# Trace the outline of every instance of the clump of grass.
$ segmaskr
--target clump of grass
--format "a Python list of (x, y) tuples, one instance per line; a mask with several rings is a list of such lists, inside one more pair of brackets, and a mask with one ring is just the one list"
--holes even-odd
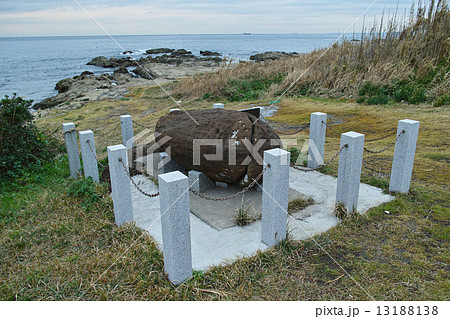
[(305, 198), (298, 198), (288, 202), (288, 214), (291, 214), (299, 211), (315, 203), (312, 197), (309, 197)]
[(250, 213), (252, 206), (250, 205), (246, 207), (243, 204), (237, 211), (235, 218), (235, 222), (237, 226), (241, 226), (242, 227), (248, 225), (254, 221), (254, 219), (252, 218)]
[(338, 219), (343, 220), (348, 216), (347, 210), (344, 204), (342, 203), (337, 203), (335, 206), (334, 210), (334, 214)]

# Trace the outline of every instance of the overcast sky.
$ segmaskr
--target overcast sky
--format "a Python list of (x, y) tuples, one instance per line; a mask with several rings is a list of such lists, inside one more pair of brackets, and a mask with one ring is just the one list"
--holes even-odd
[[(153, 0), (46, 0), (0, 0), (0, 36), (84, 35), (105, 35), (104, 31), (88, 16), (90, 15), (106, 30), (113, 35), (124, 34), (130, 35), (151, 34), (202, 34), (209, 33), (224, 34), (249, 32), (254, 33), (329, 33), (343, 32), (376, 0), (344, 0), (340, 1), (322, 0), (264, 0), (260, 1), (230, 0), (221, 1), (215, 0), (171, 0), (165, 1)], [(383, 12), (394, 12), (398, 5), (399, 13), (409, 12), (410, 6), (413, 0), (379, 0), (365, 15), (366, 22), (372, 23), (374, 19), (381, 16)], [(348, 31), (360, 31), (363, 19)], [(88, 12), (83, 11), (80, 6)]]

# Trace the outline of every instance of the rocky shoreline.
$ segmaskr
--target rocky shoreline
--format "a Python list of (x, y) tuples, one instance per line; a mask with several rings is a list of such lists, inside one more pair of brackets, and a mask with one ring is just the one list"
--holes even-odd
[[(97, 101), (107, 99), (120, 99), (129, 93), (129, 87), (153, 85), (167, 83), (182, 78), (208, 72), (213, 72), (225, 67), (231, 67), (219, 52), (207, 51), (200, 51), (200, 56), (196, 56), (190, 51), (183, 49), (158, 48), (146, 50), (147, 56), (134, 61), (130, 56), (121, 58), (97, 56), (86, 64), (108, 69), (115, 68), (112, 74), (105, 73), (101, 75), (95, 75), (91, 72), (86, 71), (77, 76), (59, 81), (54, 88), (59, 92), (56, 96), (50, 97), (34, 105), (33, 109), (40, 110), (64, 106), (73, 107), (80, 107), (88, 101)], [(263, 62), (269, 60), (274, 60), (298, 55), (297, 53), (273, 52), (266, 52), (251, 56), (250, 60), (256, 62)], [(133, 53), (130, 51), (122, 53), (126, 55)]]

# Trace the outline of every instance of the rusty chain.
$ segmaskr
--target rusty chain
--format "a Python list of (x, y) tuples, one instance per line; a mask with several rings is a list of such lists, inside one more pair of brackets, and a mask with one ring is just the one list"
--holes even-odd
[(92, 154), (97, 162), (102, 168), (106, 168), (108, 166), (103, 165), (98, 159), (96, 155), (96, 153), (93, 149), (91, 143), (90, 145), (90, 140), (86, 140), (86, 144), (87, 143), (90, 150)]
[(343, 150), (344, 149), (348, 147), (348, 144), (344, 144), (340, 149), (332, 158), (323, 164), (318, 166), (319, 167), (313, 168), (303, 167), (294, 165), (290, 166), (297, 170), (305, 172), (316, 171), (317, 171), (323, 167), (328, 165), (335, 159), (336, 159)]
[(311, 124), (305, 124), (308, 125), (296, 131), (292, 132), (284, 132), (277, 130), (273, 128), (273, 129), (277, 134), (286, 135), (295, 135), (305, 130), (309, 129), (309, 125)]
[(387, 150), (393, 146), (397, 141), (400, 137), (400, 136), (406, 132), (405, 130), (402, 130), (396, 137), (394, 141), (382, 149), (377, 151), (371, 150), (364, 147), (364, 150), (368, 152), (369, 153), (375, 154), (379, 154)]
[(332, 131), (334, 133), (340, 136), (341, 136), (341, 133), (340, 133), (335, 130), (327, 123), (323, 121), (321, 122), (326, 125), (326, 127)]
[(267, 164), (267, 165), (261, 172), (250, 184), (240, 191), (235, 194), (229, 196), (217, 198), (210, 197), (202, 194), (196, 191), (190, 187), (189, 190), (195, 195), (199, 196), (199, 197), (207, 200), (216, 201), (223, 201), (232, 199), (237, 197), (245, 193), (259, 181), (262, 177), (267, 168), (270, 168), (270, 164)]
[(144, 128), (146, 128), (152, 130), (153, 130), (153, 127), (146, 126), (142, 124), (137, 122), (134, 120), (132, 120), (133, 123)]
[[(120, 123), (116, 124), (113, 128), (106, 132), (99, 136), (105, 136), (117, 129), (120, 125)], [(95, 133), (100, 132), (100, 130), (96, 130), (96, 131), (93, 132)]]
[(367, 142), (372, 142), (381, 140), (389, 137), (395, 135), (397, 130), (396, 129), (392, 129), (392, 131), (388, 134), (384, 136), (377, 138), (365, 140), (365, 144)]
[(148, 197), (154, 198), (155, 197), (159, 196), (159, 192), (154, 194), (150, 194), (142, 190), (136, 183), (132, 178), (130, 174), (128, 169), (126, 168), (125, 164), (121, 158), (119, 158), (119, 163), (120, 161), (127, 175), (131, 182), (138, 191), (142, 194)]

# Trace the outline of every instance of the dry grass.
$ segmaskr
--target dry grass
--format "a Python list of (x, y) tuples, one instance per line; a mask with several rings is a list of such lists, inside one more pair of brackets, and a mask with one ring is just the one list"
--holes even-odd
[[(368, 82), (389, 84), (404, 80), (414, 79), (421, 85), (427, 86), (427, 94), (431, 100), (448, 93), (450, 85), (449, 59), (450, 53), (450, 15), (447, 0), (430, 1), (429, 7), (424, 7), (418, 2), (416, 10), (411, 9), (410, 17), (399, 17), (398, 12), (389, 17), (383, 17), (378, 26), (374, 24), (372, 28), (364, 28), (359, 42), (346, 40), (336, 44), (328, 50), (320, 49), (296, 58), (291, 58), (263, 63), (241, 63), (230, 69), (224, 69), (215, 73), (200, 75), (182, 80), (174, 88), (175, 93), (184, 98), (201, 98), (206, 95), (218, 99), (229, 98), (230, 82), (235, 81), (269, 79), (281, 75), (284, 79), (279, 83), (274, 83), (268, 88), (265, 97), (276, 97), (287, 90), (289, 95), (341, 96), (356, 98), (361, 84)], [(442, 67), (441, 73), (432, 73)]]

